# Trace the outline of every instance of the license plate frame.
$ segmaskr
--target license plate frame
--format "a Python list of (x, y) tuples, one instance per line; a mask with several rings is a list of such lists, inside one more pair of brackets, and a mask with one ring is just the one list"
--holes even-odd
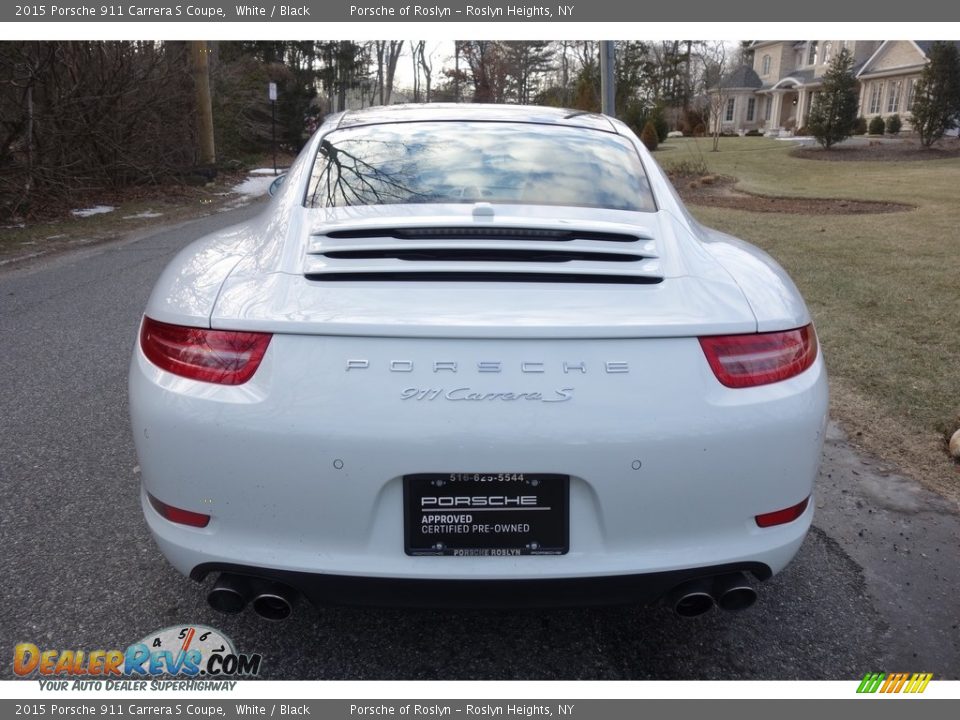
[(502, 557), (563, 555), (569, 553), (569, 475), (550, 473), (421, 473), (403, 476), (404, 550), (410, 556)]

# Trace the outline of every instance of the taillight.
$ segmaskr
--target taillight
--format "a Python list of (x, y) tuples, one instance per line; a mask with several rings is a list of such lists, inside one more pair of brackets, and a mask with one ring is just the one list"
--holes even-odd
[(794, 521), (802, 515), (808, 506), (809, 501), (809, 497), (801, 502), (793, 506), (776, 511), (759, 515), (754, 518), (759, 527), (764, 528), (788, 523)]
[(212, 516), (175, 507), (162, 502), (148, 493), (147, 496), (153, 508), (163, 517), (172, 522), (199, 528), (206, 527), (209, 523)]
[(699, 341), (710, 366), (718, 380), (727, 387), (736, 388), (752, 387), (782, 381), (797, 375), (810, 367), (816, 358), (818, 350), (817, 338), (812, 324), (788, 331), (739, 335), (701, 337)]
[(249, 380), (256, 371), (263, 358), (271, 338), (270, 333), (212, 330), (161, 323), (146, 316), (143, 321), (140, 336), (141, 348), (148, 359), (162, 369), (178, 375), (196, 380), (227, 385), (239, 385)]

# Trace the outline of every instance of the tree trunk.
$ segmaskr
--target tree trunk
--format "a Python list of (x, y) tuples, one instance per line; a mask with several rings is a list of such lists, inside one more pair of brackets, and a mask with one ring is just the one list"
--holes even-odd
[(33, 128), (34, 118), (33, 91), (32, 78), (31, 83), (26, 89), (27, 122), (26, 133), (26, 145), (27, 167), (26, 192), (29, 193), (32, 187), (33, 181)]
[(209, 77), (208, 54), (209, 50), (205, 41), (190, 41), (198, 121), (200, 160), (200, 165), (213, 169), (216, 162), (212, 108)]
[(387, 52), (387, 61), (385, 91), (385, 98), (383, 104), (390, 105), (394, 80), (396, 68), (403, 45), (403, 41), (388, 41)]

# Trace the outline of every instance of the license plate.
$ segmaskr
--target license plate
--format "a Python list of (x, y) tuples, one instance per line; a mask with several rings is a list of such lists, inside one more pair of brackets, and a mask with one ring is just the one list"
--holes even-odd
[(404, 476), (405, 534), (405, 553), (415, 556), (491, 556), (562, 555), (569, 551), (569, 476), (553, 474), (509, 473), (429, 473)]

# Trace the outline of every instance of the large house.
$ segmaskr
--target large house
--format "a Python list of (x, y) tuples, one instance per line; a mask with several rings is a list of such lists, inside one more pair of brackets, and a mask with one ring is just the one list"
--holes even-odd
[(831, 61), (841, 49), (846, 48), (854, 59), (853, 71), (860, 85), (859, 114), (869, 121), (873, 116), (899, 114), (907, 129), (916, 86), (933, 41), (890, 40), (882, 41), (842, 40), (805, 40), (801, 41), (754, 41), (749, 47), (753, 60), (752, 65), (743, 65), (722, 79), (719, 87), (711, 92), (723, 102), (718, 117), (722, 131), (739, 132), (759, 130), (769, 135), (791, 134), (805, 126), (813, 100)]

